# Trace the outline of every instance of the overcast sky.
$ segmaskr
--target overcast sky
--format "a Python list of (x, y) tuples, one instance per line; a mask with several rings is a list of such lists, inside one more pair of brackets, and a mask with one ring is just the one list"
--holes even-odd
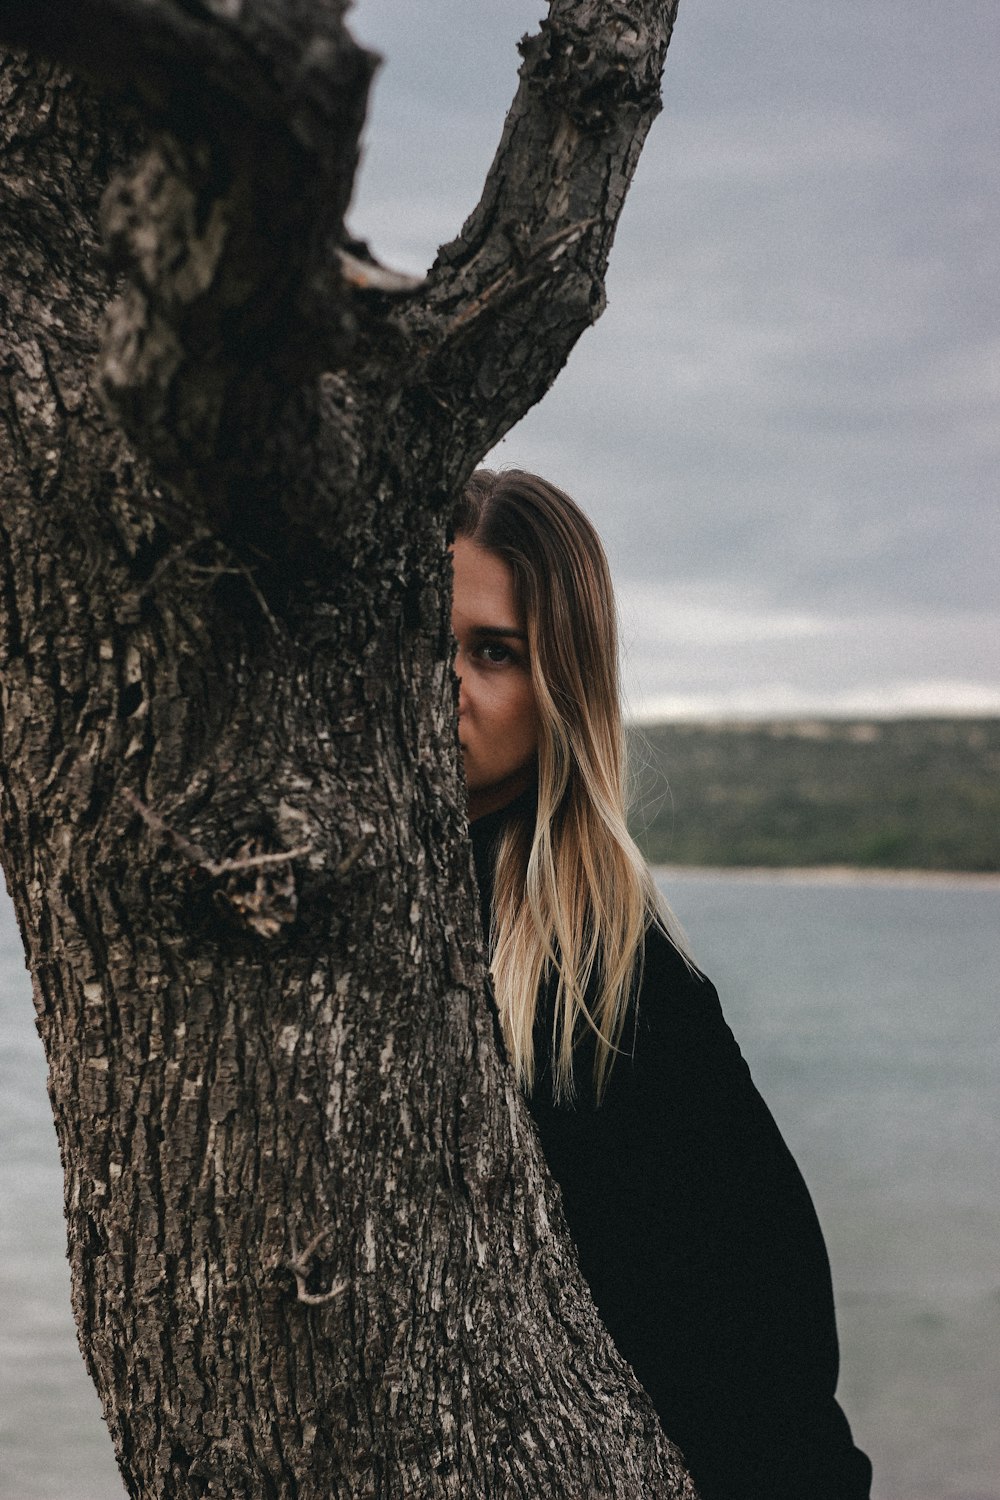
[[(996, 494), (1000, 435), (1000, 181), (997, 111), (1000, 23), (996, 0), (964, 0), (946, 9), (923, 0), (774, 0), (762, 7), (717, 0), (683, 0), (665, 74), (664, 99), (625, 208), (608, 279), (609, 310), (578, 345), (552, 392), (501, 444), (492, 461), (532, 467), (571, 491), (594, 518), (608, 546), (620, 598), (630, 704), (641, 715), (807, 712), (1000, 712), (1000, 529)], [(516, 83), (517, 41), (544, 13), (539, 0), (359, 0), (354, 30), (383, 54), (351, 225), (388, 264), (422, 272), (476, 202)]]

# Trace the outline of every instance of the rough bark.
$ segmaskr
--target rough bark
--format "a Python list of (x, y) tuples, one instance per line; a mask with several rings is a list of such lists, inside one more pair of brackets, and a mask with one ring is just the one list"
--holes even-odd
[(4, 867), (25, 940), (64, 1166), (74, 1311), (129, 1493), (135, 1497), (688, 1496), (694, 1494), (646, 1399), (598, 1321), (566, 1238), (558, 1200), (502, 1058), (484, 985), (455, 738), (446, 529), (456, 488), (485, 451), (550, 384), (577, 336), (601, 309), (603, 272), (625, 190), (657, 100), (673, 5), (644, 0), (613, 6), (555, 0), (539, 35), (525, 43), (521, 82), (480, 207), (419, 287), (376, 266), (342, 229), (373, 60), (350, 41), (340, 4), (306, 0), (77, 0), (40, 6), (7, 0), (0, 34), (58, 61), (8, 55), (0, 82), (3, 142), (0, 313), (0, 805)]

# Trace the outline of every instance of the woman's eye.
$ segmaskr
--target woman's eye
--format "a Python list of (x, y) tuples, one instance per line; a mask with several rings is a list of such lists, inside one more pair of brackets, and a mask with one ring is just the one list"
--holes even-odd
[(509, 647), (501, 643), (483, 643), (480, 649), (481, 654), (486, 661), (493, 665), (503, 665), (513, 660), (513, 653)]

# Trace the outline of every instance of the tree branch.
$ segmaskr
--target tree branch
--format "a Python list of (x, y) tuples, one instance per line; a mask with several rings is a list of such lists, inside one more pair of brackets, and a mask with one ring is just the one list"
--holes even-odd
[(604, 310), (604, 275), (618, 219), (647, 132), (660, 107), (660, 81), (678, 0), (625, 0), (610, 7), (596, 0), (554, 0), (538, 35), (522, 40), (521, 80), (480, 202), (456, 240), (441, 249), (425, 288), (400, 307), (397, 318), (421, 354), (413, 373), (414, 389), (424, 387), (447, 420), (454, 472), (464, 474), (548, 389), (579, 336)]

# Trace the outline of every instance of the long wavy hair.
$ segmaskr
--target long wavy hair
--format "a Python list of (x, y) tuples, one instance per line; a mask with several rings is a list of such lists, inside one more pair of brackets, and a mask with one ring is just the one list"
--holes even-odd
[(601, 542), (591, 522), (567, 494), (530, 472), (477, 470), (469, 480), (456, 514), (454, 532), (496, 554), (509, 566), (528, 637), (528, 653), (539, 718), (537, 811), (533, 820), (508, 820), (497, 847), (490, 941), (492, 980), (505, 1037), (519, 1083), (530, 1092), (535, 1077), (534, 1030), (540, 987), (555, 980), (551, 1047), (554, 1096), (558, 1099), (574, 1095), (573, 1048), (588, 1027), (595, 1036), (594, 1087), (598, 1101), (603, 1095), (630, 1004), (641, 982), (645, 932), (655, 923), (684, 954), (683, 936), (659, 893), (626, 825), (626, 762), (619, 687), (617, 618), (610, 572)]

